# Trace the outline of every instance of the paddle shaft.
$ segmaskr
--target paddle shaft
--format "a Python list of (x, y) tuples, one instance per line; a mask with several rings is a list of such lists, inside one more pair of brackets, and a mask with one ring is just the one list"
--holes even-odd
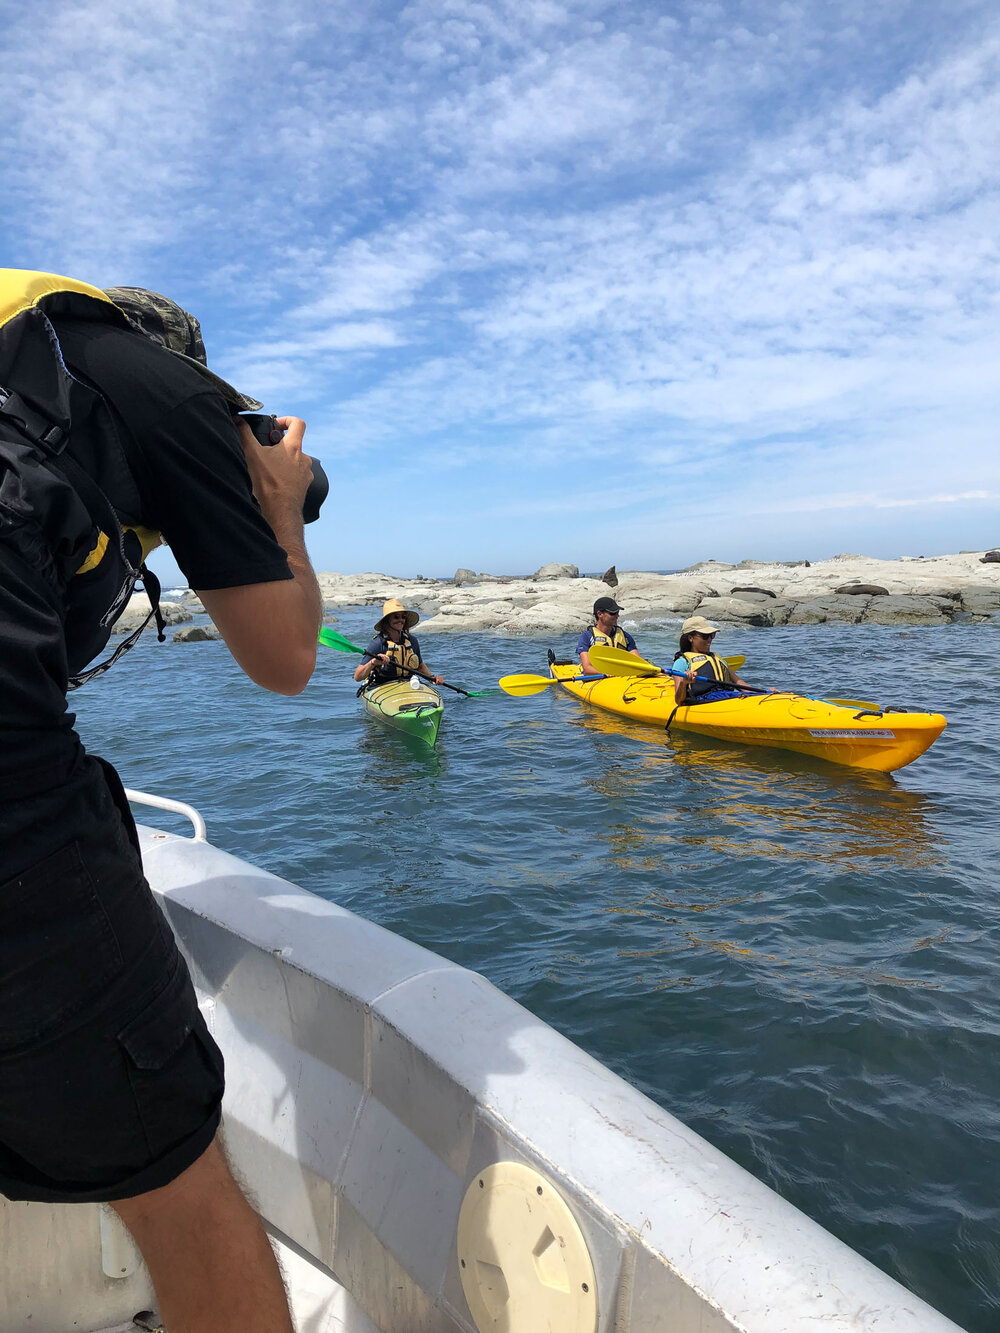
[[(336, 650), (364, 655), (367, 650), (351, 643), (344, 637), (324, 626), (320, 629), (319, 640), (323, 644)], [(441, 685), (465, 697), (485, 697), (488, 692), (470, 692), (441, 680)], [(432, 682), (420, 672), (412, 670), (403, 672), (397, 678), (406, 678), (417, 675)]]
[[(454, 691), (466, 697), (474, 697), (474, 692), (468, 692), (461, 688), (443, 681), (435, 682), (432, 678), (425, 676), (417, 670), (401, 670), (398, 676), (391, 679), (402, 679), (416, 677), (426, 680), (429, 685), (434, 686), (439, 685)], [(383, 684), (391, 683), (391, 680), (380, 682)]]
[[(635, 676), (645, 678), (652, 678), (657, 675), (663, 675), (686, 680), (692, 683), (687, 673), (675, 671), (671, 669), (660, 668), (655, 671), (637, 671)], [(720, 688), (728, 688), (753, 693), (768, 693), (768, 690), (758, 687), (754, 687), (747, 684), (738, 684), (734, 681), (713, 681)], [(711, 678), (696, 676), (696, 679), (707, 680)]]

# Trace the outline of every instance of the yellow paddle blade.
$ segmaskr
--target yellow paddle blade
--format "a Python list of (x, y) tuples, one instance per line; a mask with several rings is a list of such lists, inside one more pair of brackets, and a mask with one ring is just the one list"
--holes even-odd
[[(593, 666), (608, 675), (625, 676), (660, 673), (659, 667), (624, 650), (615, 649), (600, 645), (596, 645), (589, 650), (588, 656)], [(746, 656), (734, 656), (723, 659), (732, 670), (737, 670), (745, 664)]]
[(627, 651), (599, 645), (595, 645), (588, 650), (589, 660), (595, 669), (608, 675), (621, 676), (630, 676), (661, 673), (659, 667), (638, 657)]
[(837, 698), (830, 698), (825, 701), (833, 704), (850, 708), (859, 708), (868, 710), (881, 711), (879, 705), (875, 703), (860, 700)]
[(498, 683), (500, 688), (507, 694), (517, 697), (524, 697), (538, 693), (558, 682), (553, 678), (530, 674), (513, 674), (501, 678)]

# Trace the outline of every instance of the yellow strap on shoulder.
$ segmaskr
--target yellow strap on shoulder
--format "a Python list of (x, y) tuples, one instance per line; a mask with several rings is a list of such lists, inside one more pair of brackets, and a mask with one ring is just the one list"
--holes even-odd
[(162, 536), (160, 532), (142, 525), (130, 524), (128, 527), (135, 533), (139, 540), (142, 553), (143, 563), (152, 551), (162, 544)]
[(106, 533), (99, 531), (97, 542), (76, 572), (77, 575), (84, 574), (95, 568), (102, 560), (106, 552), (109, 539)]
[(38, 304), (47, 296), (63, 293), (76, 293), (102, 302), (117, 310), (110, 298), (100, 289), (90, 284), (54, 274), (25, 270), (0, 268), (0, 325), (6, 324), (22, 311)]
[[(160, 533), (152, 529), (139, 525), (127, 525), (126, 530), (132, 530), (139, 540), (142, 554), (143, 563), (150, 553), (162, 543), (162, 537)], [(84, 574), (97, 567), (106, 554), (109, 542), (109, 536), (100, 530), (97, 541), (77, 571), (77, 575)]]

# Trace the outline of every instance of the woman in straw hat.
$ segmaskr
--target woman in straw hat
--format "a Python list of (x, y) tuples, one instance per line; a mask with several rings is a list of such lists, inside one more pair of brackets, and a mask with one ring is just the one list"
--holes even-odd
[(673, 672), (684, 672), (675, 680), (675, 700), (678, 704), (708, 702), (730, 697), (750, 687), (732, 672), (727, 662), (712, 651), (712, 644), (718, 629), (702, 616), (691, 616), (683, 622), (678, 656), (673, 663)]
[(354, 679), (370, 688), (398, 679), (419, 675), (438, 685), (443, 684), (443, 678), (434, 675), (422, 660), (418, 640), (408, 632), (418, 622), (419, 616), (415, 610), (407, 610), (399, 600), (393, 598), (384, 602), (381, 617), (374, 626), (375, 634), (365, 651), (362, 661), (355, 671)]

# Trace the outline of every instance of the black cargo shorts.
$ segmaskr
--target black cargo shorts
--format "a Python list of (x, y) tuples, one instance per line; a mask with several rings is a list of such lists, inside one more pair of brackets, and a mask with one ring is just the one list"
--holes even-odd
[(31, 798), (0, 803), (0, 1191), (10, 1199), (70, 1202), (106, 1201), (132, 1197), (167, 1184), (203, 1154), (217, 1132), (223, 1087), (223, 1061), (198, 1008), (186, 964), (143, 876), (133, 821), (117, 773), (102, 761), (86, 756), (70, 780)]

